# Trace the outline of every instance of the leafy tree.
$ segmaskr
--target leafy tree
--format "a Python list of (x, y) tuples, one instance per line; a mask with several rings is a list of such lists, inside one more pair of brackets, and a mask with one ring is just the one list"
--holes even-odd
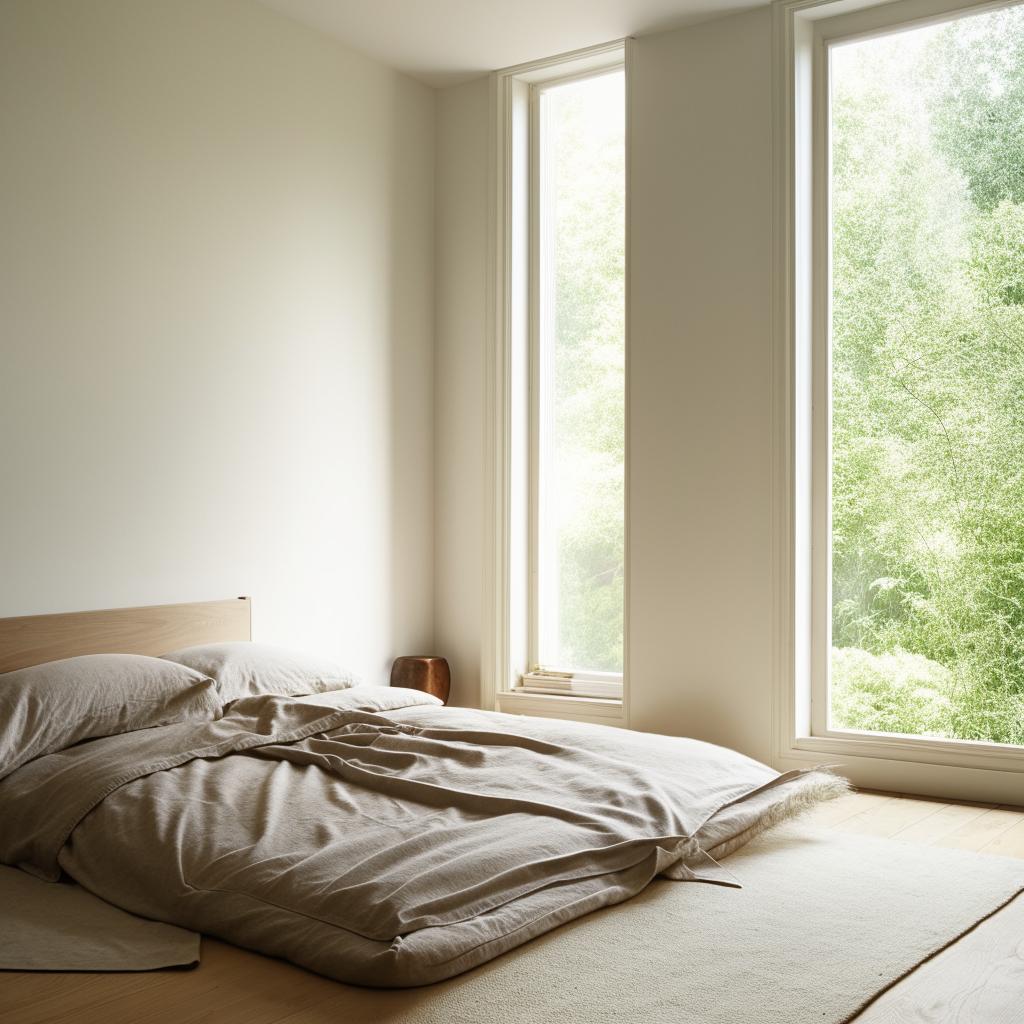
[(838, 48), (833, 57), (833, 719), (841, 726), (1024, 744), (1024, 164), (1024, 8), (1013, 8)]
[(934, 109), (934, 142), (954, 167), (964, 174), (973, 202), (987, 213), (1005, 200), (1017, 203), (1024, 202), (1024, 80), (1024, 20), (1017, 9), (1009, 8), (975, 18), (964, 19), (940, 33), (929, 55), (929, 72), (939, 99)]

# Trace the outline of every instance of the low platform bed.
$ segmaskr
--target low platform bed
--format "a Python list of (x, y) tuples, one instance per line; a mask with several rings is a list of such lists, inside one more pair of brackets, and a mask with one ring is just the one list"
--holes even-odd
[[(0, 860), (51, 881), (65, 874), (117, 907), (286, 959), (343, 982), (400, 988), (431, 983), (459, 974), (574, 918), (632, 897), (656, 877), (737, 885), (721, 859), (767, 827), (845, 789), (843, 781), (821, 771), (779, 773), (742, 755), (698, 741), (445, 706), (417, 691), (318, 680), (314, 693), (264, 683), (247, 652), (245, 689), (227, 694), (211, 669), (224, 705), (217, 713), (100, 735), (34, 756), (0, 779)], [(0, 670), (22, 669), (61, 658), (113, 652), (160, 657), (175, 648), (249, 639), (249, 602), (239, 601), (0, 620)]]

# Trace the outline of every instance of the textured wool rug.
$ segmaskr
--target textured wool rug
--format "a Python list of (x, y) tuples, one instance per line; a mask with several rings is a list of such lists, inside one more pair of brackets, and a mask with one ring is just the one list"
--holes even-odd
[(744, 884), (743, 890), (659, 880), (633, 900), (573, 922), (461, 977), (430, 987), (396, 992), (343, 987), (332, 1007), (349, 1024), (536, 1024), (543, 1021), (583, 1024), (842, 1024), (861, 1010), (874, 997), (1024, 890), (1024, 861), (813, 829), (796, 823), (772, 831), (723, 862)]

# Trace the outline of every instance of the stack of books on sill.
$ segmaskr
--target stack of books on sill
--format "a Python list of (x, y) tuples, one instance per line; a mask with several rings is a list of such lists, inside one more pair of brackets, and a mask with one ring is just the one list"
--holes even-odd
[(538, 672), (524, 674), (514, 692), (526, 694), (534, 694), (589, 697), (619, 700), (622, 696), (622, 683), (618, 679), (608, 680), (581, 678), (571, 674)]

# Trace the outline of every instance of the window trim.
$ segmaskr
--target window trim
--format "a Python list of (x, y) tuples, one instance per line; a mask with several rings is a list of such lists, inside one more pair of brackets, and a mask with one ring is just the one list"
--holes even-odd
[(834, 41), (863, 38), (1010, 5), (1000, 0), (899, 0), (881, 5), (875, 0), (777, 0), (773, 6), (773, 221), (774, 225), (773, 298), (773, 560), (775, 582), (773, 719), (775, 761), (783, 766), (821, 760), (822, 755), (843, 758), (849, 775), (869, 777), (868, 785), (929, 790), (985, 800), (1019, 799), (1024, 750), (1008, 745), (971, 741), (951, 741), (827, 729), (823, 661), (827, 656), (824, 618), (829, 612), (828, 416), (828, 211), (826, 53)]
[[(536, 101), (534, 87), (605, 73), (618, 66), (626, 69), (626, 440), (625, 499), (626, 547), (623, 681), (628, 677), (629, 569), (628, 545), (629, 443), (629, 102), (630, 39), (619, 40), (494, 72), (491, 77), (491, 193), (489, 235), (488, 349), (486, 358), (485, 419), (485, 510), (481, 679), (481, 707), (492, 708), (513, 692), (519, 678), (536, 666), (530, 638), (537, 634), (529, 595), (536, 568), (530, 551), (529, 528), (536, 511), (536, 482), (530, 479), (537, 458), (527, 456), (533, 442), (530, 404), (536, 391), (526, 377), (537, 360), (525, 358), (536, 338), (535, 264), (530, 254), (532, 236), (528, 183), (536, 172), (532, 158), (530, 105)], [(552, 709), (566, 703), (569, 715), (590, 697), (553, 695), (541, 703)], [(625, 725), (628, 717), (628, 688), (624, 684), (622, 698), (616, 702), (615, 724)]]

